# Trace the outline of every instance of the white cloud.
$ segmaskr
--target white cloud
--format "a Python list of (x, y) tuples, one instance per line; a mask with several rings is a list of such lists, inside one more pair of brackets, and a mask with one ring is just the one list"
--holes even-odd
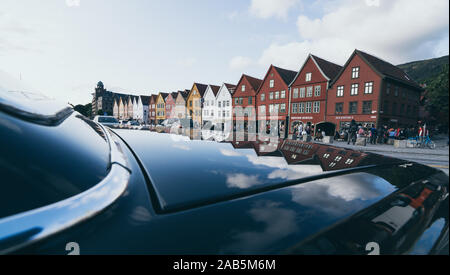
[(303, 15), (298, 16), (297, 26), (301, 39), (285, 44), (273, 43), (264, 51), (258, 62), (263, 65), (275, 64), (297, 70), (310, 52), (337, 63), (343, 65), (353, 50), (357, 48), (366, 51), (389, 61), (395, 64), (438, 55), (448, 54), (448, 40), (449, 22), (449, 1), (433, 0), (426, 1), (416, 0), (399, 0), (395, 1), (377, 0), (356, 1), (348, 0), (340, 0), (336, 9), (326, 11), (321, 18), (313, 18)]
[(80, 6), (80, 1), (82, 0), (67, 0), (65, 1), (67, 6), (70, 7), (76, 7)]
[(245, 69), (252, 65), (253, 63), (252, 59), (248, 57), (238, 56), (232, 58), (229, 64), (230, 69), (235, 70), (240, 70), (240, 71)]
[(281, 18), (286, 17), (290, 8), (291, 8), (299, 2), (299, 0), (252, 0), (250, 8), (250, 13), (255, 16), (261, 18), (266, 19), (272, 17), (276, 17)]
[(228, 174), (227, 176), (227, 180), (226, 182), (228, 187), (233, 188), (246, 189), (252, 187), (256, 185), (260, 185), (262, 182), (259, 180), (257, 175), (247, 175), (240, 173), (236, 174)]

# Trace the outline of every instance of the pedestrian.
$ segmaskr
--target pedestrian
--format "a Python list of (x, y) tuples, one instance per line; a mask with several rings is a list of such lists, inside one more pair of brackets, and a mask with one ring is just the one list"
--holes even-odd
[(370, 135), (371, 133), (370, 139), (370, 143), (375, 145), (377, 142), (377, 129), (375, 128), (375, 124), (372, 124), (372, 126), (370, 130)]
[(349, 145), (351, 141), (352, 142), (354, 146), (356, 142), (357, 130), (358, 132), (358, 127), (355, 120), (352, 120), (350, 126), (348, 136), (348, 143)]
[(303, 124), (301, 121), (298, 125), (298, 131), (299, 139), (302, 139), (303, 133)]

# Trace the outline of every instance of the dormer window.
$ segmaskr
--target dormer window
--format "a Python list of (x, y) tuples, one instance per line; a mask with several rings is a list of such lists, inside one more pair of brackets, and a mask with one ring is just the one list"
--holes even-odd
[(246, 88), (246, 86), (244, 85), (242, 85), (241, 90), (243, 92), (245, 92)]
[(310, 82), (312, 79), (312, 73), (307, 73), (306, 76), (305, 80), (306, 82)]

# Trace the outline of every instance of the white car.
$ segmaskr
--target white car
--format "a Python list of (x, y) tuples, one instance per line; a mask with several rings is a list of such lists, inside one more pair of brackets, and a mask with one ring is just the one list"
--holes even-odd
[(96, 122), (109, 127), (117, 127), (119, 126), (119, 122), (115, 117), (109, 116), (95, 116), (94, 121), (95, 122)]

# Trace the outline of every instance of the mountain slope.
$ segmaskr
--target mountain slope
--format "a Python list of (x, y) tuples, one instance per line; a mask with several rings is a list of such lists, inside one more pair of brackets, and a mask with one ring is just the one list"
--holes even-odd
[(420, 84), (428, 82), (430, 79), (435, 77), (441, 73), (443, 68), (445, 64), (449, 64), (449, 55), (438, 58), (430, 59), (428, 60), (416, 61), (400, 65), (397, 66), (407, 73), (407, 74)]

